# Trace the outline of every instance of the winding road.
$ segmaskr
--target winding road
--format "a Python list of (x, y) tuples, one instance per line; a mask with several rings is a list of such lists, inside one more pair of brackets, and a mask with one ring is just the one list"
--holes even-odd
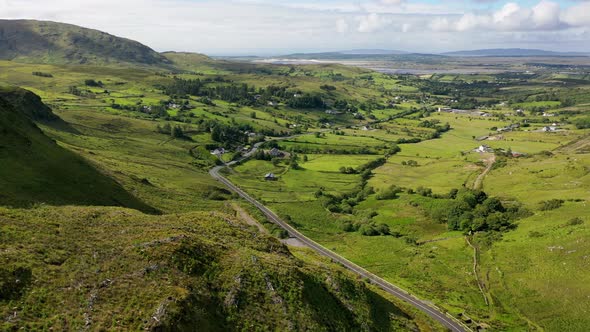
[[(288, 232), (290, 236), (296, 238), (310, 248), (318, 253), (331, 259), (332, 261), (337, 262), (360, 276), (369, 280), (373, 284), (378, 286), (390, 294), (412, 305), (443, 325), (451, 331), (457, 332), (472, 331), (458, 320), (427, 303), (419, 299), (402, 289), (381, 278), (339, 255), (331, 251), (305, 236), (280, 218), (275, 213), (220, 174), (220, 171), (224, 168), (245, 160), (252, 156), (264, 142), (261, 142), (254, 145), (254, 147), (239, 160), (230, 162), (225, 165), (217, 166), (210, 170), (210, 175), (259, 209), (268, 219)], [(284, 140), (293, 137), (285, 137)]]

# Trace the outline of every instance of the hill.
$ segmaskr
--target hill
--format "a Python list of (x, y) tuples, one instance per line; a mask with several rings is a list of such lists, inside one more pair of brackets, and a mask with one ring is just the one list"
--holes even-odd
[(556, 52), (543, 50), (533, 49), (528, 49), (512, 48), (510, 49), (491, 49), (471, 50), (451, 52), (443, 53), (443, 55), (452, 56), (488, 56), (511, 57), (538, 56), (589, 56), (585, 53), (571, 52)]
[(42, 104), (39, 97), (32, 93), (21, 89), (12, 89), (4, 88), (0, 93), (0, 162), (2, 166), (0, 170), (0, 205), (19, 206), (26, 206), (37, 203), (45, 203), (59, 205), (71, 204), (88, 205), (125, 206), (148, 212), (154, 212), (154, 210), (128, 193), (113, 180), (101, 173), (80, 157), (61, 147), (48, 137), (33, 123), (32, 119), (58, 119), (47, 106)]
[(102, 32), (73, 25), (46, 21), (24, 20), (0, 20), (0, 59), (31, 63), (66, 64), (107, 64), (163, 66), (168, 65), (169, 61), (163, 56), (141, 43), (127, 39), (118, 37)]
[(10, 234), (0, 245), (4, 254), (0, 256), (0, 314), (5, 318), (0, 326), (3, 330), (35, 330), (39, 329), (72, 330), (237, 331), (251, 330), (264, 331), (421, 331), (411, 317), (362, 281), (353, 279), (348, 272), (301, 249), (297, 258), (275, 238), (259, 233), (257, 229), (223, 213), (197, 212), (179, 215), (148, 216), (136, 211), (117, 208), (41, 207), (30, 210), (13, 210), (0, 208), (0, 218)]
[(339, 51), (335, 53), (354, 55), (392, 55), (409, 54), (409, 52), (397, 50), (374, 49), (354, 49), (352, 50)]
[(11, 104), (14, 109), (18, 112), (25, 115), (32, 120), (35, 121), (51, 122), (61, 120), (49, 107), (42, 102), (41, 98), (28, 90), (8, 87), (0, 87), (0, 98), (2, 98)]

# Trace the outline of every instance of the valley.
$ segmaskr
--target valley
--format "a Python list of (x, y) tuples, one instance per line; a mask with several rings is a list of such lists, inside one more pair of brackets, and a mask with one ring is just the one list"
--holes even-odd
[[(485, 59), (507, 64), (505, 69), (481, 63), (482, 59), (437, 58), (443, 65), (426, 72), (395, 74), (335, 63), (307, 64), (238, 62), (188, 53), (156, 53), (134, 43), (123, 46), (149, 55), (110, 63), (85, 48), (84, 63), (44, 58), (35, 61), (35, 53), (0, 61), (0, 186), (0, 278), (1, 329), (108, 329), (189, 330), (199, 325), (208, 330), (371, 330), (444, 331), (449, 325), (456, 330), (521, 331), (583, 331), (590, 322), (586, 314), (590, 301), (588, 253), (590, 182), (589, 128), (590, 76), (583, 69), (587, 58), (518, 59)], [(313, 248), (284, 245), (279, 240), (292, 236)], [(458, 63), (477, 68), (468, 73), (448, 69)], [(416, 68), (425, 69), (420, 62), (399, 54)], [(436, 310), (428, 315), (416, 308), (420, 304)], [(568, 70), (549, 64), (568, 62)], [(245, 213), (264, 227), (264, 231), (245, 217)], [(86, 31), (74, 31), (90, 38), (99, 38)], [(382, 291), (397, 285), (405, 291)]]

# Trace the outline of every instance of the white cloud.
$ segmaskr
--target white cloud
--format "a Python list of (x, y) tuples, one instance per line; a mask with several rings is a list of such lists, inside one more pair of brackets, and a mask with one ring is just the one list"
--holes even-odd
[(349, 28), (349, 24), (348, 23), (345, 19), (341, 18), (336, 21), (336, 31), (339, 33), (343, 33), (348, 32)]
[(358, 18), (359, 22), (358, 31), (364, 33), (373, 32), (383, 28), (389, 24), (390, 20), (382, 17), (376, 13), (371, 13), (367, 15)]
[(184, 50), (219, 54), (224, 53), (240, 54), (366, 48), (386, 48), (425, 52), (462, 48), (507, 47), (533, 45), (539, 48), (553, 49), (556, 42), (580, 50), (590, 46), (590, 1), (580, 1), (569, 7), (559, 6), (555, 0), (540, 0), (531, 6), (514, 0), (495, 10), (487, 10), (480, 5), (478, 11), (470, 12), (463, 1), (445, 0), (435, 3), (395, 0), (337, 0), (325, 1), (301, 0), (201, 0), (197, 1), (177, 0), (0, 0), (0, 18), (24, 18), (47, 19), (85, 26), (140, 41), (158, 50)]
[(544, 0), (531, 8), (522, 7), (518, 4), (513, 2), (505, 4), (502, 8), (494, 12), (483, 14), (466, 13), (455, 19), (442, 18), (434, 22), (430, 25), (433, 30), (438, 31), (455, 31), (462, 32), (475, 30), (498, 31), (510, 31), (514, 32), (523, 31), (548, 31), (564, 29), (571, 26), (561, 19), (562, 11), (558, 3)]
[(590, 26), (590, 2), (584, 2), (577, 5), (571, 7), (567, 9), (562, 13), (561, 18), (562, 21), (573, 26)]
[(542, 1), (532, 9), (532, 20), (537, 28), (548, 29), (546, 30), (559, 28), (562, 24), (560, 17), (561, 10), (559, 4), (548, 1)]

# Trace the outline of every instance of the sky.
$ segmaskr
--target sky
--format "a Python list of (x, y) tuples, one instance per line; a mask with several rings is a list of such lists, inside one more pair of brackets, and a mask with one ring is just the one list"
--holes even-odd
[(590, 0), (393, 0), (132, 0), (0, 0), (0, 19), (34, 19), (64, 22), (101, 30), (115, 35), (137, 40), (159, 51), (186, 51), (217, 55), (276, 55), (300, 52), (316, 52), (358, 49), (385, 49), (427, 53), (486, 48), (532, 48), (559, 51), (575, 51), (590, 52)]

